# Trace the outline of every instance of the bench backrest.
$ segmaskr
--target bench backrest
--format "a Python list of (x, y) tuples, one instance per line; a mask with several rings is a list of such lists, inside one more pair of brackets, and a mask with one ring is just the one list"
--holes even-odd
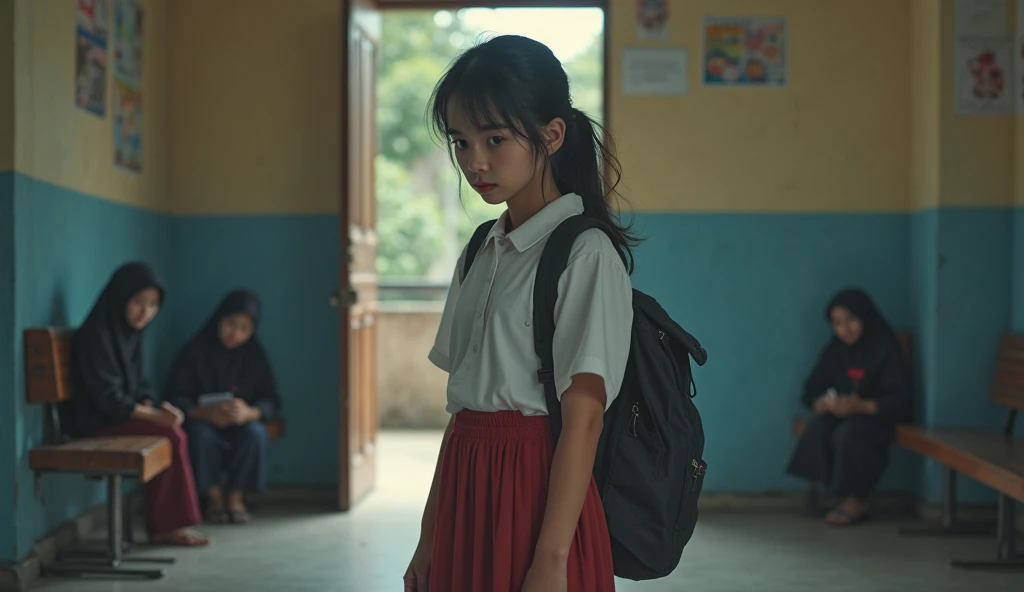
[(72, 373), (72, 365), (71, 342), (74, 331), (66, 328), (48, 327), (27, 329), (23, 333), (26, 380), (26, 398), (28, 402), (38, 404), (57, 403), (71, 399), (74, 395)]
[(1009, 334), (1003, 336), (1000, 341), (990, 398), (991, 403), (1017, 410), (1024, 410), (1024, 335), (1017, 335)]

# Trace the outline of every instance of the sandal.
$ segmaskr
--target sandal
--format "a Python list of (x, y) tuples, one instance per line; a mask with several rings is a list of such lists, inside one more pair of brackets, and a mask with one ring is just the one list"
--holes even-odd
[(840, 527), (846, 527), (855, 525), (870, 521), (871, 517), (869, 512), (865, 511), (855, 516), (850, 514), (844, 510), (838, 508), (831, 511), (826, 515), (825, 520), (829, 525)]
[(250, 522), (254, 519), (251, 513), (246, 510), (231, 510), (228, 514), (230, 515), (230, 519), (231, 523), (236, 524), (245, 524)]
[(204, 522), (212, 524), (228, 524), (230, 521), (230, 513), (224, 510), (208, 510), (204, 517)]

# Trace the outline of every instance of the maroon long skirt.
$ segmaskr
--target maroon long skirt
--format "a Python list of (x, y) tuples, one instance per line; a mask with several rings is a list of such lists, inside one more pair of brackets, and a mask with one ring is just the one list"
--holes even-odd
[[(554, 449), (549, 420), (546, 416), (527, 417), (518, 412), (487, 413), (463, 411), (456, 414), (454, 427), (444, 453), (440, 477), (429, 590), (434, 591), (484, 592), (520, 592), (532, 561), (547, 502), (549, 476)], [(614, 590), (613, 566), (608, 530), (599, 494), (592, 478), (572, 544), (567, 568), (568, 592), (604, 592)]]
[(125, 422), (104, 428), (96, 432), (96, 436), (114, 436), (143, 435), (162, 436), (169, 439), (172, 450), (172, 461), (169, 467), (144, 485), (144, 497), (146, 529), (150, 537), (174, 530), (199, 524), (202, 520), (189, 454), (187, 435), (180, 427), (168, 428), (143, 420), (131, 419)]

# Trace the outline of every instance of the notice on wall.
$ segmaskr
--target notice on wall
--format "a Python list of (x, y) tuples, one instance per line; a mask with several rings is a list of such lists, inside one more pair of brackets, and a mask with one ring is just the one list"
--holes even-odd
[(1015, 85), (1008, 83), (1014, 70), (1010, 40), (1003, 38), (989, 39), (958, 39), (956, 47), (956, 113), (963, 115), (1005, 115), (1011, 113), (1014, 105), (1011, 96)]
[(1014, 78), (1015, 82), (1016, 114), (1020, 115), (1024, 115), (1024, 31), (1021, 31), (1016, 38), (1013, 48), (1016, 64), (1016, 70)]
[(637, 37), (641, 40), (666, 40), (669, 36), (669, 0), (637, 0)]
[(1002, 36), (1006, 35), (1007, 15), (1007, 0), (956, 0), (954, 19), (954, 34), (958, 37), (991, 37)]
[(107, 12), (108, 0), (78, 0), (76, 12), (75, 95), (76, 106), (101, 117), (105, 115), (106, 102), (105, 98), (106, 86), (108, 23)]
[(625, 47), (622, 51), (622, 93), (627, 96), (650, 95), (686, 95), (689, 89), (689, 51), (682, 47), (636, 48)]
[(710, 86), (743, 87), (786, 87), (789, 77), (788, 64), (787, 29), (785, 18), (728, 18), (710, 17), (705, 19), (702, 28), (702, 43), (701, 76), (704, 84)]
[(116, 165), (134, 172), (142, 171), (143, 93), (144, 31), (143, 9), (138, 0), (114, 0), (114, 70), (115, 74), (114, 95), (114, 160)]

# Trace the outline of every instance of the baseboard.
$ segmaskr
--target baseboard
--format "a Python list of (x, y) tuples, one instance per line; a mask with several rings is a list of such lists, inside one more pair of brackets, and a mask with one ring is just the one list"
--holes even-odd
[(42, 566), (55, 560), (58, 550), (76, 542), (90, 532), (102, 527), (106, 524), (107, 512), (105, 504), (88, 510), (77, 518), (64, 523), (38, 541), (30, 553), (12, 565), (0, 566), (0, 592), (26, 592), (41, 574)]
[[(731, 493), (705, 492), (699, 497), (698, 506), (701, 511), (744, 512), (785, 511), (801, 511), (806, 509), (806, 492), (777, 492)], [(872, 497), (872, 505), (876, 510), (889, 514), (899, 514), (914, 515), (918, 508), (919, 498), (911, 492), (882, 492)], [(819, 504), (825, 508), (838, 503), (838, 499), (824, 493), (819, 496)]]
[(292, 506), (297, 505), (330, 508), (336, 508), (338, 503), (338, 490), (336, 485), (274, 485), (261, 494), (247, 494), (247, 502), (256, 507), (263, 505), (280, 506)]

